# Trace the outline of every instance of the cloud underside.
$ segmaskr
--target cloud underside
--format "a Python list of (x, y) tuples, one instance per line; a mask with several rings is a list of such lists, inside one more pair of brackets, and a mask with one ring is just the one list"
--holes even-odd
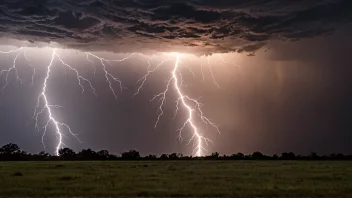
[(328, 34), (343, 24), (351, 21), (352, 15), (352, 0), (299, 0), (295, 1), (287, 0), (154, 0), (19, 0), (1, 0), (0, 5), (0, 32), (1, 38), (8, 38), (28, 41), (32, 43), (43, 42), (54, 42), (66, 47), (87, 50), (100, 50), (120, 52), (126, 52), (142, 50), (171, 51), (196, 51), (201, 53), (222, 52), (234, 51), (252, 53), (263, 47), (267, 43), (272, 40), (295, 40)]

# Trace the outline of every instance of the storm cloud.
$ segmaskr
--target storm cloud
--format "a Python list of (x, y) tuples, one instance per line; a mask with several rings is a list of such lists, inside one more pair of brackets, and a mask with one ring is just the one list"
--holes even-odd
[(343, 24), (351, 21), (352, 17), (351, 9), (352, 4), (351, 0), (313, 0), (307, 1), (271, 0), (166, 0), (40, 0), (1, 0), (0, 5), (0, 34), (2, 38), (24, 40), (31, 43), (46, 42), (55, 42), (65, 47), (88, 50), (102, 50), (120, 52), (127, 52), (139, 50), (174, 51), (182, 51), (187, 52), (196, 50), (205, 53), (235, 51), (253, 53), (273, 40), (296, 40), (329, 34)]

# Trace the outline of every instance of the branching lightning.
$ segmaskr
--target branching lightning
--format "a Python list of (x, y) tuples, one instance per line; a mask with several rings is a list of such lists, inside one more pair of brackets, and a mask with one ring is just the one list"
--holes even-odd
[(226, 60), (224, 58), (222, 54), (220, 54), (220, 57), (223, 63), (230, 65), (233, 65), (238, 68), (238, 69), (241, 73), (242, 70), (240, 66), (241, 65), (236, 64), (232, 64)]
[(81, 76), (77, 70), (66, 63), (62, 60), (61, 56), (57, 53), (55, 48), (52, 53), (51, 59), (49, 65), (47, 66), (47, 70), (43, 84), (42, 92), (39, 95), (37, 99), (37, 105), (34, 112), (33, 117), (35, 120), (35, 127), (40, 130), (38, 122), (39, 122), (39, 118), (42, 114), (47, 113), (47, 120), (42, 128), (43, 129), (42, 142), (44, 148), (45, 148), (44, 137), (50, 124), (54, 126), (58, 139), (58, 143), (56, 147), (55, 153), (59, 156), (59, 150), (65, 145), (63, 142), (64, 133), (62, 131), (63, 127), (74, 137), (80, 142), (81, 142), (77, 136), (77, 134), (74, 134), (69, 126), (65, 123), (58, 121), (53, 114), (53, 108), (62, 108), (58, 105), (52, 105), (49, 101), (47, 95), (47, 89), (48, 85), (47, 84), (51, 74), (54, 63), (55, 57), (64, 66), (68, 68), (75, 73), (79, 86), (81, 87), (82, 93), (85, 91), (82, 81), (86, 82), (89, 86), (95, 96), (97, 96), (94, 88), (89, 80)]
[(87, 79), (81, 76), (77, 70), (66, 63), (65, 63), (57, 53), (53, 52), (61, 63), (68, 68), (73, 71), (76, 75), (76, 77), (78, 81), (79, 86), (81, 87), (82, 92), (83, 94), (85, 90), (83, 84), (82, 86), (82, 81), (84, 81), (89, 84), (90, 88), (95, 96), (97, 96), (95, 89), (92, 85), (92, 83)]
[[(70, 65), (63, 61), (60, 55), (54, 50), (52, 53), (52, 55), (50, 63), (47, 67), (47, 71), (45, 79), (43, 85), (42, 91), (38, 97), (37, 101), (37, 105), (35, 109), (33, 117), (36, 121), (35, 126), (39, 131), (38, 120), (39, 122), (39, 116), (46, 112), (48, 115), (46, 124), (42, 127), (43, 129), (42, 142), (44, 148), (45, 148), (44, 137), (50, 124), (53, 124), (58, 138), (58, 142), (55, 153), (59, 156), (59, 150), (65, 145), (63, 142), (64, 133), (62, 131), (62, 127), (66, 128), (67, 131), (80, 142), (81, 142), (77, 136), (77, 134), (74, 134), (69, 126), (65, 123), (57, 121), (55, 117), (52, 112), (52, 108), (61, 108), (61, 106), (55, 105), (50, 104), (47, 97), (47, 84), (55, 58), (64, 66), (73, 72), (76, 76), (76, 78), (83, 94), (85, 90), (83, 83), (84, 82), (88, 84), (93, 94), (97, 96), (96, 91), (91, 82), (86, 78), (80, 75), (77, 69), (74, 68)], [(95, 55), (87, 52), (86, 55), (86, 59), (91, 63), (94, 70), (94, 76), (96, 71), (94, 64), (89, 58), (90, 55), (100, 60), (102, 64), (104, 73), (107, 80), (110, 88), (116, 99), (117, 95), (112, 87), (112, 81), (111, 83), (110, 78), (120, 84), (121, 90), (125, 88), (120, 80), (108, 72), (106, 66), (103, 62), (121, 62), (126, 60), (132, 57), (132, 56), (125, 58), (121, 60), (106, 60)], [(43, 104), (41, 107), (41, 102), (41, 100)]]
[(19, 50), (14, 50), (7, 52), (0, 52), (0, 53), (7, 54), (15, 52), (17, 53), (13, 61), (13, 66), (8, 69), (4, 69), (0, 71), (0, 75), (5, 74), (5, 85), (2, 87), (1, 91), (2, 91), (8, 86), (9, 82), (8, 78), (11, 71), (14, 71), (16, 79), (16, 83), (18, 81), (20, 81), (22, 85), (23, 81), (23, 80), (19, 77), (17, 68), (16, 63), (18, 57), (21, 53), (22, 48), (17, 49)]
[[(67, 136), (63, 133), (63, 129), (66, 129), (67, 132), (81, 142), (77, 136), (77, 134), (74, 134), (69, 126), (65, 123), (58, 121), (56, 117), (54, 116), (53, 109), (62, 108), (62, 106), (56, 105), (51, 104), (48, 98), (48, 82), (50, 78), (54, 64), (56, 58), (62, 65), (62, 66), (67, 68), (75, 74), (76, 78), (81, 89), (83, 94), (85, 90), (83, 82), (84, 83), (88, 84), (93, 94), (97, 96), (96, 91), (91, 82), (86, 78), (80, 75), (77, 69), (66, 63), (57, 52), (58, 51), (54, 49), (51, 55), (50, 63), (47, 67), (43, 84), (42, 89), (37, 99), (37, 104), (34, 111), (33, 116), (34, 121), (35, 119), (35, 128), (39, 131), (43, 130), (42, 139), (42, 143), (44, 148), (46, 149), (44, 138), (50, 125), (54, 127), (55, 132), (57, 136), (58, 142), (55, 148), (55, 154), (58, 155), (61, 148), (65, 145), (62, 138)], [(18, 75), (18, 71), (16, 63), (18, 58), (21, 53), (23, 52), (24, 58), (29, 66), (33, 71), (31, 78), (31, 83), (34, 84), (34, 80), (37, 70), (41, 70), (38, 68), (36, 68), (31, 65), (30, 60), (27, 56), (26, 49), (22, 47), (15, 50), (5, 51), (0, 51), (1, 54), (8, 54), (17, 53), (13, 61), (13, 65), (8, 69), (4, 69), (0, 71), (1, 75), (5, 74), (5, 85), (1, 89), (2, 91), (8, 86), (9, 82), (8, 78), (10, 73), (14, 72), (17, 81), (23, 82), (24, 80)], [(46, 117), (44, 126), (38, 126), (42, 116)], [(113, 76), (106, 71), (105, 65), (103, 65), (106, 73), (111, 76)], [(87, 56), (87, 60), (89, 60), (88, 55)], [(93, 62), (89, 61), (92, 63), (93, 67)]]
[[(37, 104), (37, 105), (34, 112), (34, 117), (36, 121), (35, 127), (39, 130), (38, 122), (39, 118), (39, 116), (45, 112), (48, 114), (48, 118), (45, 125), (42, 128), (44, 129), (42, 137), (42, 142), (45, 149), (44, 139), (47, 129), (51, 123), (52, 125), (53, 123), (58, 139), (58, 143), (56, 147), (56, 155), (59, 155), (59, 150), (63, 147), (61, 146), (66, 145), (63, 142), (63, 138), (64, 134), (62, 132), (61, 127), (65, 127), (69, 133), (79, 140), (76, 134), (73, 133), (70, 127), (66, 124), (62, 122), (57, 121), (52, 112), (52, 108), (60, 108), (60, 106), (50, 104), (47, 97), (47, 84), (52, 70), (53, 64), (55, 57), (59, 57), (55, 50), (52, 53), (51, 59), (49, 65), (48, 65), (46, 74), (43, 85), (42, 91), (38, 97)], [(45, 104), (41, 107), (41, 101)]]
[(213, 72), (212, 69), (212, 68), (209, 61), (209, 57), (207, 57), (207, 63), (209, 70), (210, 73), (213, 80), (213, 82), (220, 90), (221, 88), (217, 82)]
[[(189, 126), (192, 132), (192, 136), (189, 140), (189, 143), (194, 142), (194, 148), (193, 152), (196, 156), (200, 156), (204, 155), (205, 147), (209, 143), (214, 143), (202, 133), (196, 123), (195, 117), (198, 116), (205, 124), (213, 127), (220, 133), (218, 126), (205, 116), (201, 108), (202, 104), (198, 100), (194, 99), (187, 95), (182, 92), (180, 85), (184, 85), (182, 74), (179, 69), (181, 56), (180, 54), (176, 54), (176, 59), (171, 74), (171, 76), (167, 82), (166, 87), (164, 91), (154, 96), (151, 101), (158, 101), (160, 104), (158, 108), (159, 113), (154, 127), (156, 128), (161, 118), (164, 113), (163, 109), (166, 103), (166, 97), (168, 92), (174, 87), (178, 97), (176, 101), (176, 109), (174, 114), (174, 118), (179, 110), (181, 105), (188, 114), (186, 121), (183, 124), (181, 128), (177, 130), (179, 132), (178, 137), (182, 142), (182, 133), (187, 126)], [(160, 66), (167, 61), (161, 61), (154, 69), (150, 70), (148, 69), (147, 74), (137, 81), (142, 82), (136, 92), (135, 95), (139, 94), (140, 91), (144, 85), (147, 77), (157, 70)], [(195, 75), (193, 71), (189, 70), (194, 77)]]
[(31, 78), (31, 82), (32, 86), (34, 83), (34, 79), (38, 69), (39, 70), (41, 69), (33, 67), (31, 63), (30, 64), (30, 60), (27, 56), (27, 52), (28, 51), (24, 50), (23, 54), (26, 61), (28, 65), (32, 70), (33, 72)]
[(122, 62), (131, 58), (134, 54), (131, 55), (131, 56), (124, 58), (120, 60), (108, 60), (100, 57), (89, 52), (86, 52), (86, 57), (88, 61), (92, 63), (89, 58), (89, 56), (91, 56), (99, 60), (100, 60), (101, 64), (103, 67), (104, 74), (105, 78), (108, 83), (110, 89), (115, 98), (117, 99), (117, 95), (112, 85), (112, 81), (119, 83), (121, 93), (123, 90), (127, 88), (122, 84), (122, 81), (118, 78), (114, 76), (110, 73), (108, 72), (107, 67), (105, 63), (116, 62)]
[(133, 95), (135, 96), (139, 94), (144, 85), (147, 80), (148, 76), (149, 76), (162, 66), (164, 63), (170, 61), (168, 60), (164, 60), (158, 64), (155, 68), (150, 70), (150, 58), (148, 61), (148, 65), (147, 72), (142, 78), (137, 81), (137, 83), (140, 83), (140, 85), (137, 90), (137, 92)]
[[(154, 127), (156, 128), (163, 114), (167, 96), (170, 91), (174, 90), (177, 97), (175, 101), (176, 106), (174, 118), (180, 110), (187, 112), (186, 119), (178, 130), (178, 140), (183, 141), (182, 133), (188, 125), (191, 132), (191, 137), (187, 144), (193, 143), (194, 147), (193, 153), (197, 156), (205, 155), (206, 147), (209, 143), (214, 143), (209, 138), (205, 136), (198, 124), (198, 120), (210, 126), (220, 133), (218, 126), (205, 116), (202, 110), (202, 103), (195, 99), (184, 93), (181, 87), (186, 87), (180, 68), (181, 66), (181, 54), (176, 53), (170, 77), (167, 81), (165, 89), (160, 93), (154, 96), (151, 101), (158, 101), (158, 113)], [(57, 143), (55, 147), (55, 154), (59, 156), (59, 150), (65, 146), (64, 140), (65, 134), (69, 134), (81, 142), (77, 135), (73, 133), (69, 125), (63, 122), (59, 121), (55, 114), (54, 109), (62, 108), (62, 106), (52, 104), (49, 99), (48, 94), (48, 83), (52, 74), (55, 61), (65, 68), (72, 72), (77, 80), (78, 84), (81, 89), (82, 95), (85, 91), (85, 85), (87, 85), (93, 94), (97, 97), (98, 95), (91, 81), (81, 75), (78, 70), (73, 67), (69, 64), (65, 62), (55, 48), (51, 54), (50, 61), (46, 68), (45, 76), (40, 93), (37, 98), (37, 103), (33, 115), (35, 122), (35, 127), (38, 131), (42, 131), (42, 145), (46, 149), (44, 139), (50, 126), (52, 126), (57, 137)], [(117, 63), (126, 61), (132, 58), (137, 54), (147, 59), (148, 66), (146, 74), (137, 81), (138, 87), (133, 96), (137, 96), (142, 91), (145, 84), (150, 76), (167, 63), (174, 60), (170, 58), (161, 61), (152, 68), (151, 62), (155, 56), (148, 56), (138, 53), (133, 53), (121, 59), (111, 60), (103, 58), (90, 52), (85, 52), (85, 57), (93, 69), (94, 77), (97, 72), (97, 68), (93, 60), (99, 61), (106, 81), (110, 90), (115, 98), (119, 97), (113, 87), (113, 82), (118, 84), (121, 92), (126, 88), (120, 79), (109, 72), (108, 65), (113, 67), (112, 63)], [(11, 68), (0, 70), (0, 75), (5, 75), (5, 85), (1, 88), (2, 92), (8, 86), (9, 82), (9, 73), (14, 72), (17, 81), (23, 82), (24, 81), (19, 75), (16, 63), (20, 54), (23, 53), (24, 59), (33, 72), (31, 78), (31, 84), (34, 84), (34, 79), (38, 70), (44, 70), (44, 69), (33, 67), (27, 55), (26, 48), (22, 47), (15, 50), (5, 51), (0, 51), (0, 54), (16, 54)], [(209, 57), (207, 57), (207, 64), (214, 84), (219, 88), (220, 87), (215, 78), (209, 62)], [(187, 67), (188, 71), (192, 74), (194, 80), (196, 75), (191, 68)], [(202, 80), (205, 80), (203, 69), (203, 63), (201, 63), (201, 68)], [(43, 121), (44, 124), (39, 124)]]

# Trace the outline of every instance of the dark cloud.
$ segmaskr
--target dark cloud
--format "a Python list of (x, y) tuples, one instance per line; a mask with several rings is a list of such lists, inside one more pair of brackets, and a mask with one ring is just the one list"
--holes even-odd
[(252, 53), (260, 48), (269, 41), (286, 39), (293, 40), (318, 36), (330, 33), (343, 23), (350, 22), (352, 17), (352, 2), (348, 0), (313, 0), (307, 1), (301, 0), (297, 1), (283, 0), (216, 0), (117, 0), (113, 1), (107, 0), (2, 0), (0, 4), (0, 35), (4, 38), (9, 38), (32, 41), (49, 42), (56, 42), (66, 47), (75, 48), (114, 51), (130, 51), (148, 49), (167, 51), (172, 50), (192, 51), (200, 49), (204, 52), (218, 52), (235, 51)]

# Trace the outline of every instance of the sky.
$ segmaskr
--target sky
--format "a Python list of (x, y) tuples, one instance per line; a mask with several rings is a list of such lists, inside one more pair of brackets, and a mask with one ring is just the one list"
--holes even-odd
[[(194, 132), (188, 123), (182, 133), (182, 142), (177, 131), (189, 117), (187, 109), (180, 103), (178, 114), (174, 116), (179, 95), (172, 81), (163, 106), (163, 113), (155, 129), (162, 100), (152, 100), (154, 96), (165, 91), (176, 63), (178, 84), (183, 94), (200, 102), (203, 113), (219, 130), (202, 122), (198, 115), (194, 113), (194, 122), (199, 132), (211, 141), (202, 140), (202, 154), (217, 152), (225, 154), (261, 152), (271, 154), (290, 151), (302, 154), (316, 152), (320, 154), (341, 153), (352, 153), (350, 144), (352, 127), (349, 119), (352, 115), (351, 69), (349, 61), (351, 48), (351, 2), (347, 0), (301, 1), (283, 1), (177, 0), (164, 1), (156, 0), (113, 1), (97, 0), (62, 1), (52, 0), (35, 1), (21, 0), (15, 1), (5, 0), (0, 3), (0, 51), (16, 50), (9, 54), (0, 53), (0, 70), (11, 69), (17, 54), (15, 65), (22, 83), (17, 79), (15, 70), (11, 70), (6, 81), (7, 72), (2, 72), (0, 103), (0, 145), (12, 142), (29, 152), (38, 152), (45, 149), (54, 154), (58, 141), (54, 125), (50, 122), (42, 143), (43, 128), (36, 129), (33, 117), (46, 77), (54, 49), (56, 53), (47, 82), (45, 95), (52, 105), (60, 105), (60, 108), (51, 108), (55, 119), (68, 125), (79, 140), (62, 127), (64, 145), (77, 151), (84, 148), (105, 149), (117, 154), (134, 148), (144, 154), (157, 154), (179, 152), (186, 155), (195, 154), (197, 142), (189, 140)], [(109, 74), (120, 79), (124, 87), (120, 92), (120, 84), (109, 78), (112, 83), (110, 88), (105, 76), (104, 67), (99, 59), (116, 60), (131, 57), (122, 62), (103, 61)], [(95, 96), (87, 81), (82, 82), (84, 93), (78, 83), (76, 73), (61, 63), (59, 57), (74, 69), (94, 87)], [(158, 66), (162, 61), (166, 61), (148, 77), (139, 94), (135, 96), (145, 74)], [(39, 119), (39, 126), (45, 126), (48, 116), (46, 111)], [(188, 99), (187, 103), (193, 108), (197, 104)], [(36, 74), (32, 80), (33, 71), (35, 67)]]

